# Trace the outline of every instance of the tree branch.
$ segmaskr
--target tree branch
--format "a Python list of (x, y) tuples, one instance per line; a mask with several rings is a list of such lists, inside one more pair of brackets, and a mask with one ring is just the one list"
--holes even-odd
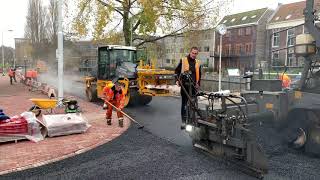
[(122, 4), (123, 2), (124, 1), (116, 0), (114, 1), (118, 2)]
[(136, 0), (134, 0), (130, 3), (133, 4), (138, 1)]
[(118, 9), (114, 7), (109, 4), (108, 4), (105, 2), (101, 0), (98, 0), (98, 2), (99, 2), (103, 5), (109, 7), (113, 9), (117, 12), (122, 16), (124, 15), (123, 12), (122, 12)]
[[(172, 32), (166, 35), (158, 37), (146, 39), (142, 42), (140, 42), (140, 43), (136, 45), (138, 47), (144, 44), (149, 42), (153, 42), (167, 37), (172, 36), (178, 32), (182, 30), (188, 26), (189, 26), (189, 24), (185, 24), (184, 26), (179, 29)], [(201, 15), (196, 17), (191, 21), (194, 21), (203, 16), (204, 15)], [(136, 38), (135, 40), (139, 39), (143, 40), (141, 38)]]
[(132, 29), (133, 32), (137, 29), (141, 22), (139, 19)]
[[(138, 47), (144, 44), (149, 42), (153, 42), (159, 40), (170, 36), (174, 36), (174, 34), (175, 34), (183, 29), (189, 25), (186, 25), (181, 28), (177, 30), (172, 32), (169, 34), (162, 36), (154, 38), (144, 39), (145, 40), (144, 41), (138, 44), (137, 43), (137, 47)], [(135, 40), (139, 39), (143, 40), (142, 38), (135, 38)]]

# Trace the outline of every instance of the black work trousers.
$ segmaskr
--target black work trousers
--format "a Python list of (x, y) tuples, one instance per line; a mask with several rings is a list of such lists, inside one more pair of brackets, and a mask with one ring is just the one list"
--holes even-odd
[[(187, 113), (188, 105), (188, 100), (189, 100), (187, 96), (187, 95), (182, 88), (181, 86), (181, 92), (180, 90), (182, 102), (181, 105), (181, 117), (182, 123), (186, 123), (186, 120), (188, 116), (187, 114), (188, 112)], [(191, 98), (195, 98), (196, 92), (195, 88), (193, 87), (195, 86), (191, 86), (191, 89), (189, 89), (189, 85), (187, 84), (184, 85), (185, 89), (188, 93)]]
[(12, 86), (13, 83), (13, 79), (15, 83), (16, 81), (17, 83), (15, 76), (10, 76), (10, 83)]

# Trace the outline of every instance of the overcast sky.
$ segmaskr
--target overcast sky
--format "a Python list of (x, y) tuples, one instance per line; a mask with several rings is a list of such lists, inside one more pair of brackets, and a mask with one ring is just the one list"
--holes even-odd
[[(24, 35), (24, 29), (26, 17), (28, 0), (0, 0), (0, 30), (3, 35), (3, 45), (8, 46), (14, 47), (14, 38), (22, 38)], [(303, 1), (301, 0), (235, 0), (232, 6), (230, 9), (231, 13), (241, 12), (260, 8), (267, 7), (275, 8), (279, 2), (284, 4), (292, 2)], [(11, 32), (7, 31), (9, 30), (14, 30)], [(46, 1), (48, 0), (43, 0)]]

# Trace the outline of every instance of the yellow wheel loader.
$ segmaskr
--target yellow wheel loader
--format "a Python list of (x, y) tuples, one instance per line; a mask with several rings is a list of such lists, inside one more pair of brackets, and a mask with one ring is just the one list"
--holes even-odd
[(95, 76), (85, 77), (86, 91), (86, 96), (89, 101), (95, 101), (102, 97), (102, 91), (106, 84), (111, 83), (113, 79), (118, 78), (125, 84), (124, 92), (126, 95), (126, 101), (125, 105), (145, 105), (151, 102), (153, 96), (170, 96), (170, 85), (174, 85), (174, 72), (172, 71), (161, 69), (157, 69), (152, 65), (145, 65), (141, 60), (138, 64), (137, 51), (136, 47), (115, 45), (104, 46), (98, 47), (98, 58)]

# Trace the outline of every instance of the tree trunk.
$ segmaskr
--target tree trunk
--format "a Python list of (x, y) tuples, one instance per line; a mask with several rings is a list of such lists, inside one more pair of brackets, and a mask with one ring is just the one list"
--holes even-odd
[(130, 46), (131, 44), (131, 25), (130, 27), (131, 23), (129, 18), (130, 6), (130, 2), (128, 1), (124, 1), (123, 4), (123, 31), (125, 43), (126, 46)]
[(131, 34), (130, 29), (130, 22), (129, 20), (124, 18), (123, 27), (123, 31), (125, 43), (126, 46), (130, 46), (131, 44), (130, 38)]

